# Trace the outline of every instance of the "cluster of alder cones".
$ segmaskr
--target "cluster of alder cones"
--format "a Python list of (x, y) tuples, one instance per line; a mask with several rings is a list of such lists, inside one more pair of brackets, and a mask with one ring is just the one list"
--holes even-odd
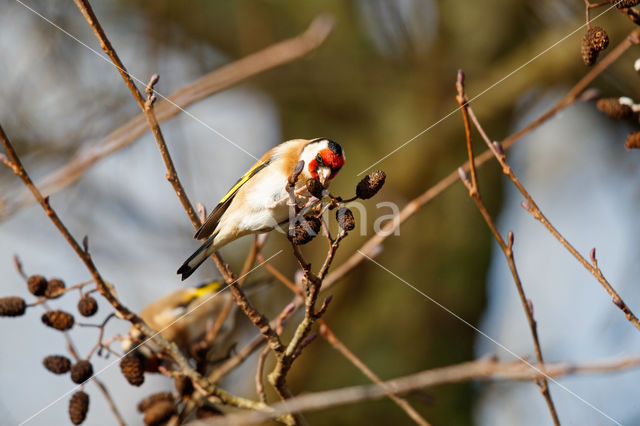
[[(294, 245), (302, 245), (307, 243), (313, 239), (319, 232), (321, 228), (321, 221), (316, 217), (312, 215), (304, 216), (304, 220), (297, 222), (291, 231), (289, 236)], [(385, 182), (386, 178), (385, 172), (380, 170), (375, 170), (363, 178), (356, 186), (356, 195), (353, 199), (358, 199), (365, 200), (373, 197), (381, 189)], [(354, 230), (356, 225), (354, 216), (351, 210), (341, 205), (336, 211), (336, 220), (341, 230), (348, 232)], [(306, 186), (309, 193), (319, 199), (323, 198), (325, 189), (321, 183), (316, 179), (311, 178), (306, 182)], [(335, 197), (336, 204), (329, 205), (329, 208), (334, 208), (338, 206), (342, 200)]]
[[(61, 297), (69, 291), (62, 279), (56, 278), (48, 279), (41, 275), (30, 275), (26, 280), (26, 285), (29, 292), (39, 299), (29, 305), (24, 298), (18, 296), (0, 297), (0, 317), (16, 317), (24, 315), (27, 309)], [(78, 360), (74, 363), (67, 357), (63, 355), (48, 355), (43, 360), (43, 365), (49, 371), (57, 375), (62, 375), (69, 372), (72, 382), (76, 384), (82, 384), (93, 376), (93, 368), (89, 360)], [(66, 331), (72, 328), (76, 322), (73, 314), (60, 310), (48, 310), (41, 316), (42, 324), (60, 331)], [(89, 395), (80, 389), (72, 395), (69, 402), (69, 416), (72, 423), (77, 425), (85, 421), (89, 405)], [(98, 307), (97, 301), (88, 292), (81, 295), (77, 307), (80, 314), (85, 317), (90, 317), (96, 314)]]
[[(587, 31), (582, 40), (581, 53), (583, 61), (587, 66), (591, 66), (595, 64), (600, 52), (606, 49), (609, 44), (609, 38), (606, 32), (602, 27), (596, 26), (591, 27), (589, 22), (587, 22)], [(609, 0), (609, 3), (614, 5), (633, 22), (640, 25), (640, 13), (632, 8), (640, 4), (640, 0)]]
[[(625, 97), (621, 97), (619, 98), (602, 98), (597, 101), (597, 108), (612, 119), (617, 120), (632, 120), (635, 122), (640, 122), (640, 104), (635, 104), (632, 99)], [(630, 133), (627, 139), (625, 145), (628, 149), (640, 149), (640, 131)]]

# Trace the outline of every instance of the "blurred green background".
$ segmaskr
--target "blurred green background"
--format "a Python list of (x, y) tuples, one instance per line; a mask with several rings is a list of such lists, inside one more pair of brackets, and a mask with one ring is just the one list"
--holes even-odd
[[(339, 141), (347, 152), (347, 165), (331, 187), (336, 193), (350, 195), (359, 179), (356, 174), (456, 109), (454, 82), (458, 67), (466, 71), (468, 96), (472, 98), (584, 24), (583, 2), (494, 0), (483, 2), (406, 2), (430, 12), (432, 21), (413, 24), (425, 26), (422, 40), (400, 23), (390, 31), (385, 23), (393, 14), (394, 2), (340, 1), (295, 1), (177, 2), (159, 0), (134, 3), (155, 20), (149, 31), (160, 40), (170, 43), (163, 31), (167, 22), (175, 23), (193, 38), (213, 45), (231, 58), (238, 58), (302, 31), (317, 14), (329, 13), (336, 18), (336, 29), (322, 47), (307, 57), (261, 75), (248, 82), (273, 97), (280, 112), (283, 138), (327, 136)], [(366, 262), (336, 288), (333, 303), (325, 318), (336, 334), (369, 366), (384, 379), (473, 359), (474, 331), (375, 265)], [(485, 304), (485, 275), (490, 256), (491, 236), (460, 182), (448, 190), (402, 226), (400, 236), (388, 238), (377, 261), (471, 323), (477, 324)], [(579, 45), (583, 34), (580, 30), (475, 101), (474, 108), (492, 138), (501, 139), (508, 134), (517, 107), (524, 108), (550, 87), (569, 87), (588, 71), (580, 59)], [(375, 211), (375, 203), (389, 199), (401, 206), (455, 169), (466, 159), (462, 120), (457, 112), (375, 167), (385, 170), (388, 176), (386, 188), (367, 205)], [(365, 377), (322, 340), (317, 340), (292, 369), (291, 388), (296, 393), (369, 383)], [(408, 397), (415, 407), (433, 424), (464, 425), (472, 423), (471, 413), (474, 401), (474, 384), (440, 386)], [(410, 422), (404, 413), (387, 399), (307, 414), (311, 424), (404, 424)], [(502, 176), (492, 162), (479, 171), (483, 197), (493, 215), (499, 212)], [(628, 64), (615, 67), (598, 80), (602, 90), (634, 92), (619, 82), (635, 78)], [(614, 44), (633, 27), (614, 11), (602, 18)], [(335, 265), (348, 256), (367, 238), (353, 235), (342, 245)], [(375, 35), (395, 39), (394, 48), (386, 51), (376, 44)], [(292, 259), (281, 259), (275, 264), (293, 273)], [(315, 259), (321, 259), (325, 246), (315, 242)], [(366, 21), (364, 8), (374, 9), (372, 21)], [(483, 146), (476, 135), (477, 150)]]

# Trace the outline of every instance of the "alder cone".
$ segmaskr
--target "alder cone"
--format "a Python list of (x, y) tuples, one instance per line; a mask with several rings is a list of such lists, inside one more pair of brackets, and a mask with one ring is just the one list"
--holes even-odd
[(640, 132), (634, 132), (629, 135), (627, 139), (625, 144), (626, 148), (631, 149), (640, 149)]
[(14, 317), (21, 316), (25, 313), (26, 309), (26, 304), (25, 300), (19, 297), (2, 297), (0, 300), (0, 317)]
[(68, 413), (71, 421), (74, 425), (78, 425), (84, 422), (88, 411), (89, 401), (89, 396), (83, 391), (78, 391), (73, 394), (70, 400), (69, 405)]
[(321, 226), (320, 220), (314, 217), (307, 217), (301, 221), (296, 223), (293, 231), (293, 235), (291, 235), (291, 241), (296, 245), (302, 245), (307, 243), (311, 241), (317, 235), (320, 230)]
[(124, 376), (131, 385), (136, 386), (141, 386), (144, 382), (144, 369), (145, 371), (144, 363), (140, 356), (133, 354), (128, 354), (120, 361), (120, 365), (121, 371)]
[(44, 295), (48, 285), (47, 281), (45, 277), (41, 275), (30, 275), (27, 280), (27, 286), (30, 293), (34, 295), (39, 297)]
[(71, 367), (71, 361), (67, 357), (60, 355), (49, 355), (43, 359), (43, 364), (46, 369), (55, 374), (63, 374), (69, 371)]
[(613, 119), (618, 120), (631, 116), (633, 112), (632, 108), (626, 104), (621, 104), (618, 98), (602, 98), (597, 101), (596, 105), (598, 109), (608, 116)]
[(63, 280), (55, 278), (48, 280), (47, 286), (44, 296), (50, 299), (54, 299), (58, 298), (64, 294), (66, 286)]
[(73, 327), (75, 321), (73, 316), (66, 312), (59, 310), (51, 310), (44, 313), (41, 318), (42, 322), (46, 325), (53, 328), (61, 331), (65, 331)]
[(81, 384), (88, 380), (93, 374), (93, 368), (90, 362), (86, 360), (80, 360), (75, 364), (71, 366), (71, 380), (77, 384)]
[(368, 175), (359, 182), (356, 188), (356, 194), (358, 198), (363, 199), (368, 199), (372, 197), (381, 189), (385, 182), (386, 176), (385, 172), (380, 170), (376, 170)]
[(88, 317), (92, 316), (96, 313), (98, 309), (98, 305), (96, 299), (88, 295), (85, 295), (79, 300), (77, 308), (81, 315)]
[(610, 2), (615, 3), (615, 4), (617, 8), (622, 9), (634, 7), (640, 4), (640, 0), (620, 0), (619, 2), (615, 2), (618, 0), (613, 0)]
[(341, 207), (336, 212), (336, 219), (340, 228), (348, 232), (354, 229), (356, 225), (354, 217), (352, 212), (349, 208)]

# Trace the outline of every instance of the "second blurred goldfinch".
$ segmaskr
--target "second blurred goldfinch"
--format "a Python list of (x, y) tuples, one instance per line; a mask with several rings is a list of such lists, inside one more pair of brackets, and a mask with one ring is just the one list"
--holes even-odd
[[(158, 332), (166, 339), (176, 344), (184, 353), (189, 354), (192, 344), (201, 340), (204, 336), (208, 328), (218, 317), (230, 296), (229, 292), (221, 292), (224, 287), (222, 282), (215, 281), (202, 284), (196, 287), (186, 288), (174, 291), (152, 302), (143, 309), (139, 315), (150, 328)], [(145, 359), (147, 371), (156, 371), (158, 363), (157, 354), (159, 348), (150, 340), (134, 349)], [(226, 319), (216, 339), (216, 346), (221, 348), (221, 353), (227, 350), (224, 346), (226, 338), (232, 333), (235, 323), (235, 304), (234, 311)], [(146, 339), (135, 327), (131, 327), (129, 334), (122, 342), (122, 348), (126, 353)]]
[(228, 192), (218, 204), (195, 235), (196, 239), (207, 239), (187, 260), (176, 272), (182, 275), (182, 281), (190, 276), (206, 258), (231, 241), (248, 234), (271, 231), (277, 226), (289, 220), (288, 197), (286, 190), (287, 180), (300, 160), (304, 161), (304, 167), (296, 184), (296, 190), (300, 190), (302, 195), (310, 195), (302, 191), (308, 179), (316, 178), (326, 187), (345, 163), (345, 155), (340, 145), (334, 141), (326, 138), (319, 138), (311, 140), (298, 139), (285, 142), (268, 151)]

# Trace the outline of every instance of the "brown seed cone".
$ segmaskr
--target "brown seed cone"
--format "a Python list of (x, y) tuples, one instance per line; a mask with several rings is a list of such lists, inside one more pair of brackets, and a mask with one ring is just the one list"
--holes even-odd
[(631, 116), (633, 112), (630, 106), (626, 104), (621, 104), (617, 98), (603, 98), (598, 100), (596, 105), (598, 109), (604, 113), (608, 116), (613, 119), (618, 120)]
[(25, 312), (26, 308), (26, 304), (25, 300), (19, 297), (2, 297), (0, 300), (0, 317), (13, 317), (22, 316)]
[(77, 384), (81, 384), (88, 380), (93, 374), (93, 368), (90, 362), (86, 360), (80, 360), (75, 364), (71, 366), (71, 380)]
[(640, 25), (640, 12), (639, 12), (634, 9), (628, 8), (626, 8), (621, 11), (631, 20), (631, 21), (637, 25)]
[(168, 420), (172, 415), (176, 414), (176, 410), (175, 406), (173, 402), (165, 401), (161, 401), (154, 404), (145, 411), (144, 420), (145, 425), (154, 426), (162, 424)]
[(44, 313), (41, 318), (43, 323), (48, 326), (56, 329), (61, 331), (65, 331), (73, 327), (75, 321), (73, 316), (66, 312), (58, 310), (52, 310)]
[(89, 403), (89, 398), (88, 394), (83, 391), (76, 391), (72, 396), (69, 403), (69, 416), (71, 421), (74, 425), (78, 425), (84, 422), (88, 411)]
[(353, 214), (351, 210), (345, 207), (340, 207), (336, 212), (336, 219), (340, 228), (346, 231), (350, 231), (354, 229), (356, 224), (355, 225), (355, 220)]
[(640, 132), (634, 132), (629, 135), (627, 139), (625, 144), (626, 148), (631, 149), (640, 149)]
[(47, 286), (47, 281), (45, 277), (41, 275), (30, 275), (27, 280), (27, 286), (30, 293), (36, 296), (44, 296)]
[(43, 364), (46, 369), (55, 374), (63, 374), (69, 371), (71, 367), (71, 361), (67, 357), (60, 355), (49, 355), (43, 359)]
[(306, 187), (308, 192), (315, 197), (319, 199), (322, 199), (323, 197), (322, 193), (325, 188), (324, 187), (320, 182), (318, 179), (312, 178), (306, 182)]
[(45, 291), (45, 296), (50, 299), (58, 298), (64, 294), (65, 284), (63, 280), (56, 278), (48, 280), (47, 287)]
[(146, 398), (140, 401), (137, 406), (138, 411), (141, 412), (147, 411), (150, 407), (159, 402), (167, 401), (173, 404), (174, 400), (173, 395), (169, 392), (161, 392), (155, 393), (150, 395)]
[(203, 405), (196, 410), (196, 418), (199, 419), (204, 419), (222, 415), (223, 413), (215, 407), (210, 405)]
[(318, 233), (321, 227), (321, 223), (319, 219), (309, 216), (311, 217), (306, 217), (301, 221), (296, 223), (291, 237), (291, 241), (296, 245), (302, 245), (307, 243), (311, 241)]
[(138, 354), (130, 353), (123, 358), (120, 362), (121, 371), (124, 376), (131, 385), (136, 386), (141, 386), (144, 382), (144, 369), (145, 371), (144, 363), (142, 359)]
[(361, 180), (358, 184), (356, 188), (356, 194), (358, 198), (363, 199), (368, 199), (372, 197), (381, 189), (385, 182), (386, 176), (384, 172), (380, 170), (376, 170)]
[(590, 47), (595, 50), (599, 52), (607, 48), (609, 44), (609, 38), (606, 32), (603, 28), (598, 26), (594, 26), (588, 30), (584, 37), (588, 42)]
[(611, 0), (611, 3), (615, 3), (616, 7), (620, 9), (622, 9), (634, 7), (640, 4), (640, 0), (621, 0), (617, 2), (619, 0)]
[(190, 378), (186, 376), (176, 376), (174, 380), (175, 386), (177, 391), (180, 396), (188, 396), (192, 394), (194, 390), (193, 384)]
[(92, 296), (86, 295), (79, 300), (78, 305), (78, 310), (80, 314), (86, 317), (92, 316), (96, 313), (98, 309), (98, 305), (96, 300)]

